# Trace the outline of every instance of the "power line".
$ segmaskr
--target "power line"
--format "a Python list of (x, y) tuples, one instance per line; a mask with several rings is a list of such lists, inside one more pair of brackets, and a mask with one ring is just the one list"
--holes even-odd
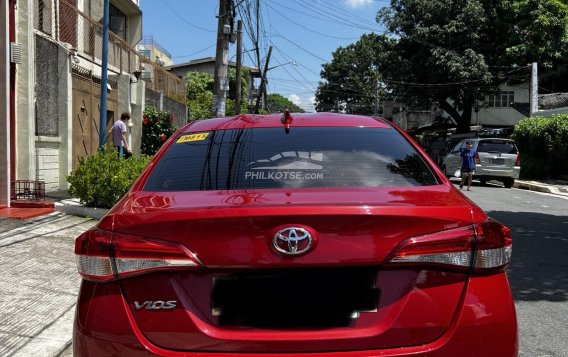
[[(306, 30), (307, 31), (314, 33), (323, 37), (325, 37), (343, 40), (355, 40), (358, 38), (351, 38), (339, 37), (325, 34), (311, 29), (291, 19), (282, 13), (279, 13), (279, 17), (280, 16), (284, 18), (290, 22)], [(267, 3), (267, 6), (273, 10), (276, 11), (274, 8)]]
[(297, 44), (278, 33), (274, 33), (276, 34), (271, 34), (271, 35), (282, 38), (283, 39), (291, 44), (305, 52), (318, 59), (325, 63), (328, 63), (328, 61), (306, 49), (298, 45)]
[(166, 6), (167, 7), (171, 10), (173, 14), (187, 24), (193, 27), (206, 32), (214, 33), (217, 31), (206, 29), (197, 25), (191, 23), (184, 18), (179, 15), (166, 1), (163, 1)]
[(173, 56), (172, 58), (179, 58), (190, 57), (194, 55), (198, 54), (207, 50), (211, 48), (216, 46), (216, 44), (214, 44), (205, 48), (195, 52), (188, 55)]

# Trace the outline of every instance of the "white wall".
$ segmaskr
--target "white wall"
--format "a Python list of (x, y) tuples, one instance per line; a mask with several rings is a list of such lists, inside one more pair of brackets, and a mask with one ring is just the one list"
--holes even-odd
[[(477, 125), (502, 126), (513, 126), (526, 117), (514, 108), (508, 107), (501, 107), (497, 108), (493, 107), (494, 108), (483, 108), (477, 113), (473, 112), (472, 116), (471, 125)], [(514, 101), (517, 103), (529, 103), (529, 88), (528, 84), (516, 87), (508, 87), (504, 86), (499, 89), (502, 91), (514, 91)]]
[(43, 140), (36, 142), (36, 152), (37, 168), (36, 179), (45, 182), (45, 188), (46, 192), (50, 192), (59, 190), (60, 184), (60, 151), (61, 141), (60, 137), (44, 137)]
[(0, 0), (0, 205), (9, 205), (10, 195), (10, 116), (9, 105), (10, 101), (9, 88), (9, 39), (8, 35), (9, 31), (8, 10), (8, 0)]
[[(22, 45), (22, 63), (16, 65), (17, 70), (16, 91), (16, 151), (18, 154), (16, 158), (16, 179), (35, 179), (35, 160), (34, 156), (35, 114), (34, 106), (35, 86), (35, 67), (34, 63), (35, 53), (35, 42), (33, 26), (34, 4), (33, 0), (18, 1), (16, 19), (16, 23), (17, 42)], [(19, 153), (30, 153), (25, 155)]]

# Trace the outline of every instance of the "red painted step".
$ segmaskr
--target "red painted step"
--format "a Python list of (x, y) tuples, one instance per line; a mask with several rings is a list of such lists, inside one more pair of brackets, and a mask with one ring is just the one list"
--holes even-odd
[(8, 208), (4, 208), (0, 209), (0, 218), (23, 219), (29, 219), (48, 214), (54, 212), (54, 207), (27, 208), (10, 207)]

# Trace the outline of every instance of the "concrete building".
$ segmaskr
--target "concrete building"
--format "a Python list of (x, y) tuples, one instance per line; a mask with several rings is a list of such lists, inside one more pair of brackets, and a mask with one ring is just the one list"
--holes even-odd
[[(10, 205), (10, 186), (14, 187), (14, 182), (25, 180), (44, 183), (46, 192), (68, 189), (66, 178), (81, 158), (95, 153), (98, 148), (100, 116), (99, 112), (102, 45), (102, 32), (103, 2), (96, 0), (17, 0), (1, 0), (0, 16), (11, 21), (0, 21), (0, 54), (14, 54), (11, 61), (4, 57), (0, 58), (0, 100), (6, 100), (8, 105), (0, 105), (3, 111), (1, 118), (0, 138), (5, 147), (0, 148), (0, 205)], [(133, 148), (140, 147), (142, 114), (145, 100), (145, 83), (134, 76), (140, 69), (140, 59), (132, 48), (141, 39), (142, 15), (138, 0), (110, 0), (110, 34), (108, 54), (108, 71), (107, 130), (124, 110), (131, 112), (133, 118), (129, 136)], [(12, 81), (3, 77), (9, 73)]]
[[(144, 36), (142, 40), (137, 44), (136, 49), (139, 54), (150, 60), (153, 63), (155, 63), (163, 67), (168, 67), (173, 65), (172, 57), (169, 51), (164, 48), (151, 36)], [(153, 72), (149, 70), (147, 70), (143, 63), (142, 68), (141, 78), (145, 79), (152, 78)]]
[[(185, 76), (188, 72), (193, 72), (208, 73), (214, 76), (215, 66), (215, 57), (208, 57), (190, 61), (185, 63), (170, 66), (165, 68), (176, 76), (183, 80)], [(260, 81), (261, 75), (260, 71), (257, 68), (242, 66), (248, 69), (249, 73), (249, 77), (247, 79), (247, 89), (249, 105), (252, 105), (258, 95), (258, 86), (254, 83)], [(236, 68), (236, 63), (229, 61), (229, 68)]]
[[(494, 94), (486, 96), (484, 101), (478, 103), (472, 114), (471, 125), (480, 128), (514, 127), (519, 121), (530, 116), (530, 93), (529, 82), (515, 86), (503, 86)], [(441, 118), (448, 119), (448, 114), (434, 106), (430, 111), (418, 110), (411, 108), (406, 108), (403, 103), (385, 102), (385, 116), (405, 130), (410, 130), (433, 123)], [(538, 104), (537, 111), (532, 115), (539, 116), (549, 116), (557, 114), (568, 114), (568, 94), (556, 93), (557, 94), (537, 95)]]

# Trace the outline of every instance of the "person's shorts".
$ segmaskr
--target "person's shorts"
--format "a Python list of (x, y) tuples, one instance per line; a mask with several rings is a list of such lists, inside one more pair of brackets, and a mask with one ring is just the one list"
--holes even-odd
[[(123, 148), (122, 157), (127, 158), (128, 158), (132, 156), (131, 152), (130, 152)], [(115, 146), (116, 149), (120, 156), (120, 153), (121, 147), (119, 146)]]
[(462, 177), (465, 177), (470, 175), (474, 175), (475, 173), (475, 171), (473, 170), (466, 170), (462, 169), (461, 172)]

